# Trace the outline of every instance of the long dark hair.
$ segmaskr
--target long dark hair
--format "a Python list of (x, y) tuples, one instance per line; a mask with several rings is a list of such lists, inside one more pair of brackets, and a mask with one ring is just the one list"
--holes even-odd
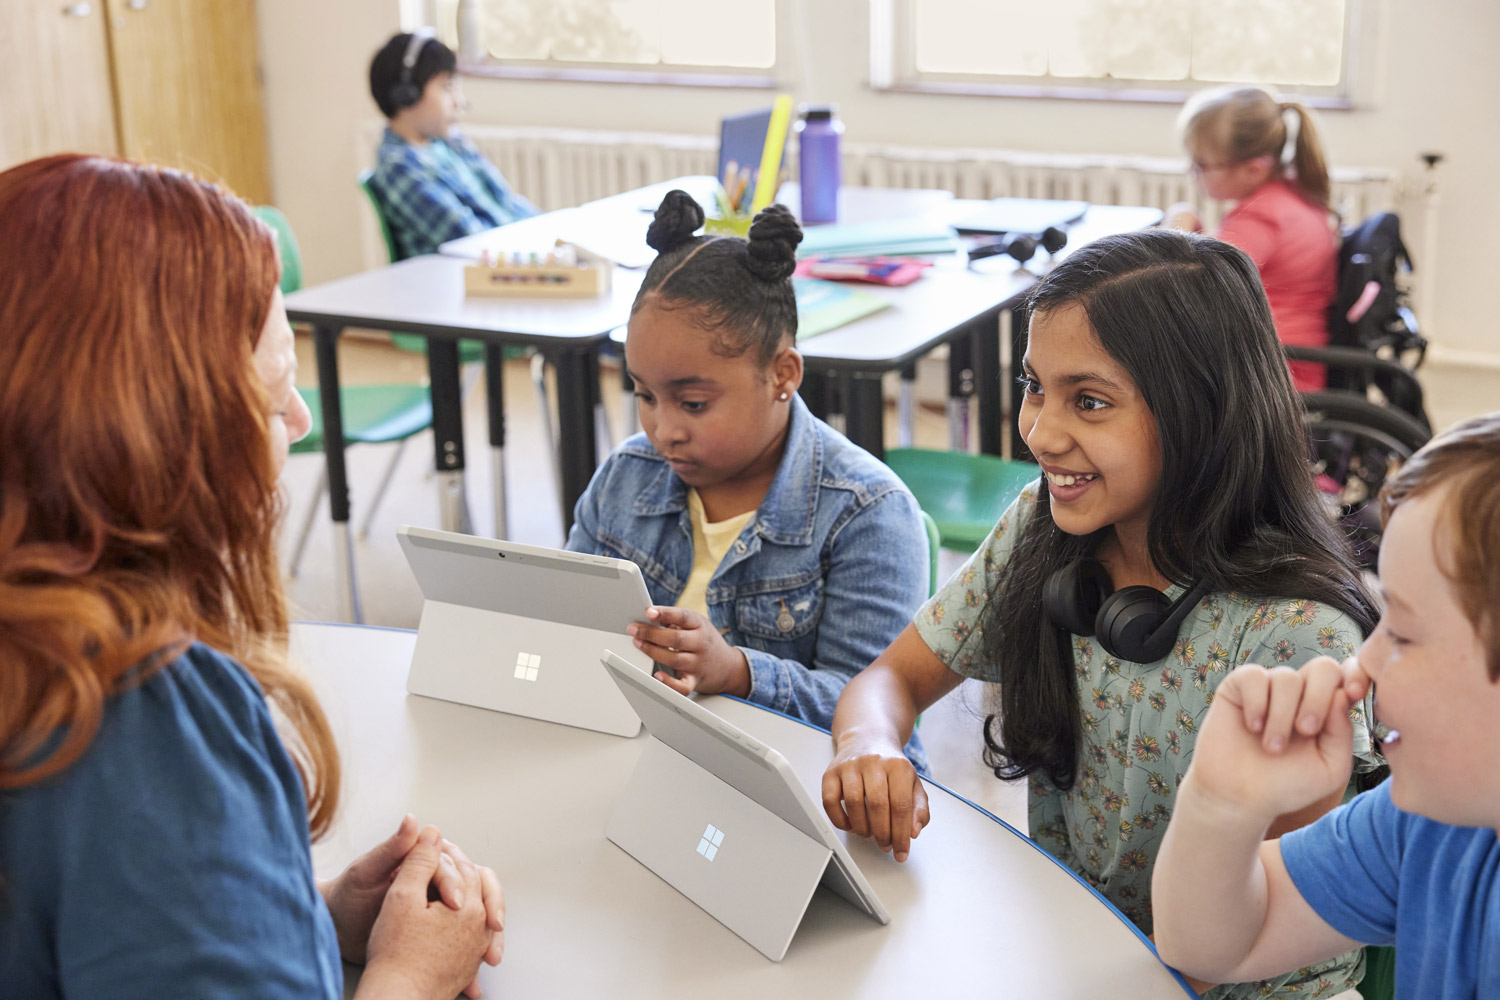
[(765, 368), (783, 345), (795, 341), (798, 313), (791, 278), (796, 265), (795, 250), (802, 239), (801, 228), (785, 206), (771, 205), (755, 216), (747, 239), (715, 235), (693, 236), (706, 220), (703, 210), (689, 194), (675, 189), (664, 197), (648, 230), (647, 242), (659, 254), (648, 270), (632, 308), (632, 316), (648, 301), (663, 309), (689, 309), (704, 330), (716, 335), (714, 350), (726, 358), (751, 353), (758, 365)]
[[(1241, 250), (1212, 238), (1162, 229), (1102, 238), (1073, 252), (1039, 284), (1028, 301), (1032, 315), (1075, 303), (1083, 309), (1103, 348), (1130, 373), (1156, 421), (1162, 456), (1161, 476), (1147, 531), (1148, 550), (1156, 570), (1177, 584), (1209, 578), (1218, 591), (1311, 598), (1348, 614), (1367, 635), (1378, 618), (1347, 544), (1315, 491), (1301, 415), (1255, 264)], [(1081, 718), (1068, 633), (1045, 619), (1040, 606), (1043, 580), (1052, 570), (1091, 551), (1098, 538), (1065, 534), (1052, 520), (1047, 490), (1042, 488), (1017, 539), (990, 606), (985, 655), (1000, 667), (999, 711), (985, 719), (986, 762), (1006, 780), (1039, 771), (1060, 789), (1072, 788), (1081, 744)]]

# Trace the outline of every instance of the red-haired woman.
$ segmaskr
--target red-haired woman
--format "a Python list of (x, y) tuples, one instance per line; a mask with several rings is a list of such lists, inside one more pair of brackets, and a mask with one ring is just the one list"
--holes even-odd
[(7, 995), (34, 997), (340, 997), (343, 959), (368, 963), (358, 996), (449, 997), (474, 985), (478, 962), (500, 958), (503, 902), (495, 876), (407, 816), (396, 833), (328, 883), (315, 881), (308, 845), (331, 824), (339, 790), (339, 765), (330, 729), (307, 683), (287, 666), (287, 615), (274, 545), (280, 509), (276, 480), (290, 441), (307, 432), (310, 416), (293, 386), (296, 360), (278, 286), (274, 236), (234, 197), (180, 173), (91, 157), (56, 156), (0, 172), (0, 981)]

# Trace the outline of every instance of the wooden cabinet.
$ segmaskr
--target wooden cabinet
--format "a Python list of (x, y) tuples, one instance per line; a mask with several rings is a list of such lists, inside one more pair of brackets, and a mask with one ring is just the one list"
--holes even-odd
[(4, 0), (0, 38), (0, 168), (57, 151), (107, 153), (181, 168), (225, 185), (253, 203), (268, 203), (271, 197), (260, 82), (254, 0)]

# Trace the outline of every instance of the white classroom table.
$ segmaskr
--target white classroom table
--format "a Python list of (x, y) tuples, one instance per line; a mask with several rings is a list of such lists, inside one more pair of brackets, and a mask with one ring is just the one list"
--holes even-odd
[[(317, 873), (325, 878), (392, 831), (408, 809), (497, 872), (505, 886), (508, 918), (504, 962), (481, 970), (486, 997), (519, 1000), (596, 997), (791, 1000), (798, 998), (1065, 997), (1149, 1000), (1191, 996), (1134, 927), (1032, 841), (961, 798), (930, 784), (932, 820), (903, 866), (856, 837), (849, 849), (893, 918), (883, 927), (824, 889), (817, 892), (783, 962), (771, 962), (605, 838), (605, 824), (648, 736), (624, 739), (405, 694), (404, 683), (416, 635), (410, 631), (297, 623), (292, 628), (291, 655), (311, 676), (338, 739), (344, 770), (343, 800), (335, 827), (313, 851)], [(826, 732), (734, 699), (709, 697), (702, 704), (785, 754), (815, 798), (832, 747)], [(347, 966), (346, 993), (351, 993), (359, 970)]]

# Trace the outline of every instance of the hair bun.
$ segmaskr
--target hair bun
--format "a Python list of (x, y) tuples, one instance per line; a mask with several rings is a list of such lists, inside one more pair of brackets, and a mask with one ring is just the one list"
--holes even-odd
[(646, 243), (662, 255), (680, 247), (692, 239), (694, 233), (704, 224), (705, 214), (701, 206), (685, 191), (674, 189), (666, 194), (656, 211), (646, 236)]
[(778, 282), (788, 278), (796, 268), (795, 252), (803, 237), (802, 231), (789, 209), (782, 205), (776, 204), (768, 207), (756, 215), (749, 230), (748, 265), (753, 274), (765, 281)]

